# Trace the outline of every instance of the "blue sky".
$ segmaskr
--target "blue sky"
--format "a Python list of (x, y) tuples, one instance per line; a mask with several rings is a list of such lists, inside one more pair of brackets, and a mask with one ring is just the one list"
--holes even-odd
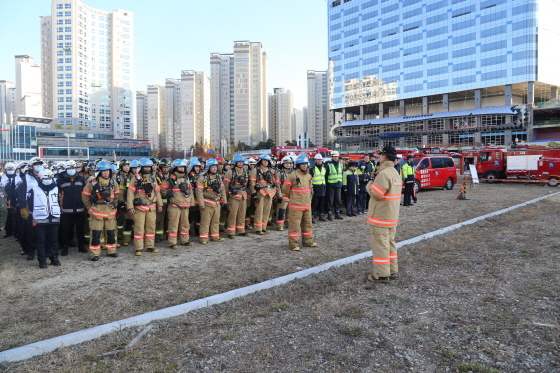
[[(234, 40), (249, 40), (262, 43), (268, 57), (267, 91), (271, 92), (273, 87), (283, 87), (294, 92), (295, 107), (299, 108), (307, 105), (306, 70), (327, 70), (327, 2), (323, 0), (114, 0), (85, 0), (86, 5), (109, 11), (119, 8), (134, 12), (135, 20), (135, 90), (145, 90), (148, 84), (164, 84), (166, 78), (180, 78), (180, 70), (193, 70), (209, 72), (209, 57), (211, 52), (232, 53)], [(50, 14), (50, 0), (0, 0), (0, 13), (2, 17), (2, 35), (0, 39), (0, 80), (15, 80), (14, 55), (27, 54), (36, 58), (36, 62), (40, 62), (40, 35), (39, 16)]]

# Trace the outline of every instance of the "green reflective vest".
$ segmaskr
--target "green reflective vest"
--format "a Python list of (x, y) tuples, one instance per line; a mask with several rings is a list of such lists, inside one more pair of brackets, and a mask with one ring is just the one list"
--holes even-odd
[(312, 181), (313, 185), (325, 185), (325, 178), (326, 170), (324, 166), (320, 168), (319, 169), (316, 165), (313, 170), (313, 176)]
[(413, 166), (407, 162), (407, 163), (404, 164), (401, 169), (401, 176), (403, 180), (412, 180), (414, 179), (415, 171), (414, 166)]
[(329, 184), (342, 183), (342, 181), (343, 167), (341, 163), (337, 163), (337, 168), (333, 163), (329, 163), (328, 165), (329, 169), (329, 173), (327, 181)]

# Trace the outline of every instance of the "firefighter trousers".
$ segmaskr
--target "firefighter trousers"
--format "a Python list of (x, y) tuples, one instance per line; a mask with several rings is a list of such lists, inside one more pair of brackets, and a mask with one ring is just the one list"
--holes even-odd
[(299, 246), (299, 236), (302, 235), (302, 241), (304, 246), (310, 246), (313, 244), (312, 221), (312, 214), (311, 209), (300, 210), (302, 209), (289, 208), (287, 216), (289, 220), (288, 229), (288, 239), (290, 248), (292, 249)]
[(161, 240), (165, 239), (165, 225), (167, 213), (168, 206), (169, 205), (165, 204), (164, 205), (161, 212), (156, 212), (156, 225), (155, 229), (156, 237), (157, 240)]
[(189, 242), (189, 232), (190, 228), (189, 217), (189, 207), (182, 208), (171, 205), (167, 208), (168, 220), (168, 241), (170, 245), (176, 245), (179, 237), (179, 242), (182, 244)]
[(89, 221), (90, 233), (90, 243), (89, 247), (90, 259), (96, 256), (100, 256), (102, 236), (105, 232), (107, 240), (105, 241), (106, 255), (117, 253), (115, 232), (116, 226), (116, 220), (114, 217), (108, 218), (103, 218), (91, 216)]
[(284, 229), (286, 221), (286, 217), (288, 204), (288, 201), (281, 201), (281, 202), (277, 204), (277, 206), (276, 225), (277, 229)]
[(228, 202), (227, 231), (228, 235), (235, 235), (237, 230), (239, 234), (245, 232), (245, 222), (247, 206), (247, 199), (242, 199), (230, 198)]
[(155, 244), (156, 211), (146, 211), (136, 208), (133, 216), (134, 224), (134, 242), (135, 250), (142, 250), (145, 248), (154, 248)]
[(392, 274), (396, 274), (398, 271), (398, 259), (397, 248), (394, 240), (395, 238), (396, 228), (388, 228), (371, 225), (371, 232), (373, 273), (373, 277), (377, 279), (380, 277), (388, 277)]
[(268, 195), (264, 195), (257, 193), (258, 198), (259, 202), (255, 204), (255, 210), (254, 227), (256, 232), (265, 231), (267, 226), (268, 220), (270, 214), (272, 198)]
[(221, 207), (219, 204), (213, 205), (209, 203), (205, 204), (205, 208), (200, 210), (201, 215), (200, 236), (200, 242), (207, 241), (209, 237), (215, 241), (219, 239), (219, 223)]

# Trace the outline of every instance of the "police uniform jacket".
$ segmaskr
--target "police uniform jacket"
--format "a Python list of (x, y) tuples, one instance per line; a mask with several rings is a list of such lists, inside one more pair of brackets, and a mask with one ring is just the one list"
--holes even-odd
[(402, 185), (402, 180), (399, 174), (394, 167), (394, 162), (390, 161), (386, 161), (377, 167), (378, 172), (374, 180), (367, 183), (367, 190), (370, 196), (367, 222), (378, 227), (392, 228), (396, 227), (398, 223)]
[(312, 175), (308, 172), (304, 173), (299, 169), (297, 169), (287, 176), (289, 177), (286, 179), (282, 188), (283, 194), (289, 202), (288, 208), (292, 209), (301, 210), (306, 210), (311, 208), (312, 194)]
[(223, 179), (224, 187), (226, 190), (229, 197), (230, 198), (241, 200), (242, 199), (247, 199), (247, 195), (249, 178), (249, 172), (243, 169), (243, 167), (233, 167), (226, 172)]
[(16, 207), (17, 203), (16, 186), (21, 182), (21, 178), (16, 174), (10, 175), (4, 174), (0, 179), (0, 184), (4, 189), (4, 194), (8, 204), (8, 208)]
[(187, 174), (173, 173), (160, 185), (162, 192), (162, 198), (165, 192), (165, 199), (168, 200), (169, 205), (175, 207), (183, 209), (188, 208), (192, 205), (194, 205), (194, 191)]
[(8, 211), (8, 200), (6, 192), (4, 187), (0, 185), (0, 226), (1, 228), (5, 227), (7, 219)]
[(343, 174), (343, 188), (348, 196), (354, 196), (358, 194), (359, 190), (359, 176), (362, 171), (357, 169), (353, 171), (349, 169)]
[(84, 205), (82, 199), (82, 191), (85, 185), (85, 179), (77, 173), (72, 177), (65, 172), (58, 175), (57, 186), (59, 187), (60, 195), (60, 205), (62, 213), (80, 213), (84, 211)]
[[(206, 204), (212, 205), (216, 206), (225, 201), (227, 197), (226, 194), (224, 184), (220, 176), (216, 174), (207, 173), (198, 177), (197, 183), (197, 187), (195, 193), (197, 201), (199, 206), (206, 206)], [(213, 185), (217, 185), (218, 187), (214, 189)]]
[(39, 225), (58, 224), (60, 221), (60, 209), (58, 200), (59, 198), (59, 191), (57, 186), (53, 183), (49, 185), (44, 185), (41, 183), (36, 183), (28, 188), (27, 197), (27, 204), (32, 221), (33, 225)]
[(90, 216), (102, 219), (111, 219), (116, 217), (117, 209), (117, 197), (120, 192), (120, 190), (116, 182), (111, 178), (105, 179), (99, 175), (96, 177), (90, 177), (86, 182), (86, 184), (82, 192), (82, 200), (83, 204), (88, 211)]

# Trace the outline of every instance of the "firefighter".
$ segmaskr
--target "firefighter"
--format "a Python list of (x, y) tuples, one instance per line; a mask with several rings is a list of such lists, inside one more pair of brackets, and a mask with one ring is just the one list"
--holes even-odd
[(313, 190), (312, 209), (313, 215), (321, 221), (326, 221), (326, 220), (323, 214), (325, 213), (325, 200), (327, 191), (326, 186), (326, 182), (325, 178), (326, 170), (323, 164), (323, 158), (321, 154), (317, 153), (314, 157), (315, 163), (314, 167), (310, 171), (312, 176)]
[(7, 202), (7, 217), (3, 226), (4, 230), (4, 234), (3, 239), (12, 236), (17, 229), (17, 220), (14, 216), (14, 211), (17, 204), (16, 186), (21, 182), (21, 178), (16, 173), (16, 165), (12, 162), (7, 162), (4, 168), (4, 173), (0, 179), (0, 186), (4, 187), (5, 194), (5, 198)]
[(403, 201), (403, 205), (408, 207), (413, 205), (411, 200), (413, 195), (415, 176), (415, 169), (413, 165), (413, 156), (408, 154), (406, 158), (406, 162), (401, 168), (400, 172), (403, 182), (405, 185), (404, 196)]
[(168, 218), (168, 240), (171, 249), (177, 249), (178, 236), (181, 245), (192, 247), (193, 243), (189, 241), (190, 234), (189, 211), (190, 206), (194, 205), (194, 191), (187, 174), (187, 161), (178, 159), (172, 162), (171, 174), (160, 186), (165, 193), (165, 197), (169, 202), (169, 206), (167, 210)]
[[(255, 202), (253, 198), (248, 198), (247, 203), (247, 208), (245, 222), (245, 230), (249, 230), (253, 228), (252, 224), (254, 223), (255, 211)], [(249, 174), (255, 169), (257, 161), (253, 158), (249, 158), (244, 165), (249, 172)]]
[(57, 187), (53, 180), (54, 176), (52, 170), (42, 169), (37, 176), (38, 182), (28, 184), (27, 195), (27, 204), (32, 222), (32, 227), (34, 243), (40, 268), (47, 268), (47, 257), (51, 261), (50, 265), (60, 266), (61, 264), (58, 258), (58, 229), (60, 221), (59, 192)]
[(326, 176), (325, 174), (327, 189), (328, 216), (327, 219), (331, 221), (333, 220), (332, 214), (334, 211), (335, 219), (342, 220), (344, 219), (341, 215), (342, 193), (342, 179), (344, 164), (338, 160), (340, 155), (338, 151), (331, 152), (332, 160), (326, 164)]
[(288, 210), (288, 217), (289, 221), (288, 230), (288, 240), (291, 250), (295, 251), (299, 251), (299, 236), (302, 235), (302, 240), (303, 246), (312, 247), (318, 246), (313, 240), (311, 203), (312, 199), (312, 177), (309, 172), (309, 160), (303, 153), (296, 157), (295, 165), (296, 169), (288, 177), (285, 181), (282, 189), (285, 197), (287, 197), (289, 203)]
[[(194, 203), (189, 210), (189, 220), (192, 227), (193, 235), (198, 236), (200, 228), (200, 210), (198, 205), (198, 201), (195, 197)], [(192, 187), (193, 191), (197, 189), (197, 183), (198, 179), (201, 174), (201, 165), (197, 158), (192, 158), (190, 162), (190, 170), (188, 176), (190, 182)]]
[[(163, 204), (162, 211), (156, 213), (156, 243), (162, 241), (165, 237), (165, 228), (166, 224), (167, 208), (168, 202), (166, 194), (166, 190), (161, 189), (162, 194), (161, 198)], [(156, 180), (159, 186), (171, 176), (169, 170), (171, 165), (171, 161), (166, 158), (162, 158), (159, 162), (159, 170), (156, 174)]]
[[(218, 169), (217, 173), (220, 177), (223, 181), (226, 173), (225, 169), (226, 161), (223, 157), (219, 156), (216, 159), (216, 160), (218, 164)], [(225, 232), (226, 230), (226, 225), (228, 214), (228, 210), (224, 208), (223, 208), (220, 214), (219, 231), (221, 232)], [(225, 203), (224, 206), (228, 206)]]
[(121, 213), (118, 215), (123, 215), (124, 219), (123, 228), (123, 246), (129, 246), (132, 238), (133, 226), (134, 224), (133, 215), (128, 211), (127, 204), (128, 189), (135, 178), (138, 168), (139, 163), (138, 160), (132, 160), (128, 165), (126, 160), (122, 160), (120, 167), (121, 171), (120, 198), (120, 209)]
[(128, 190), (127, 201), (127, 207), (129, 211), (133, 216), (134, 222), (134, 233), (135, 255), (140, 256), (144, 248), (149, 252), (156, 253), (160, 250), (154, 247), (155, 237), (156, 211), (162, 212), (162, 204), (160, 188), (153, 173), (153, 162), (146, 158), (144, 158), (139, 161), (140, 172), (135, 177)]
[(396, 149), (391, 146), (385, 146), (382, 151), (376, 177), (368, 183), (367, 188), (370, 198), (367, 220), (371, 227), (371, 232), (373, 273), (366, 277), (373, 282), (386, 283), (391, 279), (396, 279), (398, 270), (398, 258), (396, 245), (394, 239), (398, 222), (402, 184), (402, 179), (394, 167), (394, 162), (397, 157)]
[[(126, 222), (126, 216), (127, 212), (126, 205), (126, 191), (129, 183), (128, 174), (130, 164), (127, 159), (122, 159), (119, 163), (117, 171), (114, 176), (120, 191), (118, 198), (117, 226), (117, 242), (124, 239), (124, 226)], [(130, 234), (129, 239), (130, 241)]]
[(67, 256), (70, 242), (72, 240), (74, 229), (75, 228), (78, 244), (78, 251), (82, 253), (87, 253), (84, 229), (84, 205), (82, 199), (82, 192), (86, 182), (83, 176), (79, 175), (76, 170), (76, 162), (72, 160), (65, 162), (65, 170), (58, 175), (57, 184), (60, 194), (61, 219), (60, 220), (60, 238), (59, 247), (61, 250), (60, 255)]
[(235, 238), (236, 233), (241, 236), (249, 236), (249, 234), (245, 232), (245, 223), (247, 208), (247, 200), (248, 196), (247, 191), (247, 187), (249, 179), (249, 171), (243, 168), (244, 158), (240, 153), (233, 156), (234, 168), (227, 171), (224, 177), (224, 186), (228, 196), (227, 206), (228, 206), (227, 232), (230, 239)]
[(282, 189), (284, 184), (288, 177), (293, 171), (293, 159), (289, 156), (285, 156), (281, 162), (282, 169), (278, 171), (279, 187), (277, 198), (277, 204), (278, 206), (277, 211), (276, 222), (276, 226), (279, 231), (283, 231), (284, 229), (289, 198), (283, 195)]
[(255, 204), (255, 210), (254, 227), (257, 235), (262, 235), (269, 232), (265, 229), (267, 228), (267, 222), (270, 212), (272, 200), (276, 194), (276, 176), (270, 167), (270, 156), (266, 154), (262, 154), (256, 166), (250, 173), (250, 187), (252, 198)]
[(102, 235), (106, 234), (107, 239), (105, 243), (106, 255), (114, 258), (118, 257), (115, 234), (118, 194), (120, 193), (120, 189), (116, 182), (112, 177), (111, 165), (106, 161), (99, 161), (96, 166), (97, 175), (91, 178), (87, 181), (82, 193), (82, 201), (89, 214), (90, 242), (89, 248), (91, 261), (98, 261), (100, 256)]
[(217, 163), (215, 159), (208, 159), (206, 163), (206, 168), (207, 172), (203, 175), (199, 176), (197, 183), (196, 196), (201, 213), (200, 238), (201, 244), (207, 244), (209, 236), (212, 241), (223, 241), (224, 239), (219, 236), (219, 222), (221, 206), (226, 203), (226, 195), (223, 182), (217, 172)]

